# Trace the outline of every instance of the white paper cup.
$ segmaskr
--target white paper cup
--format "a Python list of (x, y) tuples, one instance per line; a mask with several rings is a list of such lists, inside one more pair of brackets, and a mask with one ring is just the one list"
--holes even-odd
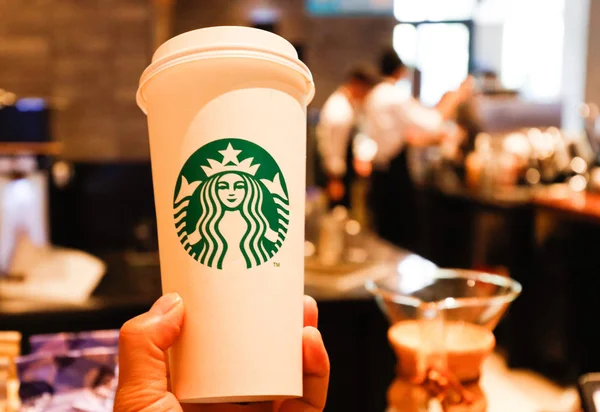
[(158, 227), (163, 292), (177, 292), (182, 296), (186, 310), (181, 336), (170, 352), (172, 388), (179, 401), (192, 403), (249, 402), (302, 396), (302, 351), (306, 118), (306, 107), (315, 92), (311, 74), (298, 57), (292, 45), (282, 38), (269, 32), (243, 27), (216, 27), (189, 32), (169, 40), (158, 49), (141, 79), (137, 97), (139, 105), (148, 115), (152, 167)]

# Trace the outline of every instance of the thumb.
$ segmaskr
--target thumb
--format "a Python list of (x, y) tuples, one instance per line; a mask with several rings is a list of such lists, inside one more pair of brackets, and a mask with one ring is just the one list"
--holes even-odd
[(125, 323), (121, 329), (119, 345), (119, 382), (115, 404), (115, 411), (123, 412), (128, 411), (138, 411), (160, 403), (163, 407), (170, 402), (174, 402), (173, 410), (177, 404), (174, 397), (167, 390), (167, 363), (165, 351), (173, 344), (179, 335), (184, 315), (184, 309), (181, 297), (177, 294), (173, 293), (162, 296), (152, 307), (149, 311)]

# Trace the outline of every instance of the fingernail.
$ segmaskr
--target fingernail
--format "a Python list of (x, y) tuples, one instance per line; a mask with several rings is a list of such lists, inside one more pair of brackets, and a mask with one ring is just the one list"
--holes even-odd
[(319, 342), (323, 342), (322, 334), (321, 333), (318, 329), (314, 327), (310, 327), (310, 332), (313, 336), (314, 339)]
[(150, 310), (151, 311), (161, 314), (166, 314), (172, 310), (179, 305), (182, 301), (181, 297), (176, 293), (169, 293), (164, 295), (156, 301)]

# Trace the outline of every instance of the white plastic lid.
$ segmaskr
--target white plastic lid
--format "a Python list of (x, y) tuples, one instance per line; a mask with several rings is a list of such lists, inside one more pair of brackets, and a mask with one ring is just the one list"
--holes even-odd
[(229, 57), (252, 58), (274, 62), (293, 70), (304, 76), (307, 84), (307, 104), (313, 99), (315, 89), (312, 76), (308, 68), (299, 58), (293, 45), (283, 38), (270, 32), (254, 28), (237, 26), (220, 26), (195, 30), (177, 36), (169, 40), (159, 47), (153, 55), (152, 62), (143, 73), (140, 80), (137, 95), (137, 104), (146, 113), (146, 101), (142, 90), (148, 80), (161, 71), (174, 65), (200, 59), (223, 57)]

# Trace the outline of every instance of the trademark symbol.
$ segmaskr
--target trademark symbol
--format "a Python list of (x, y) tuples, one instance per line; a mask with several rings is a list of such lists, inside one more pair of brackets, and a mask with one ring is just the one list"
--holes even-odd
[(279, 266), (280, 268), (280, 263), (278, 262), (273, 262), (273, 266), (278, 268)]

